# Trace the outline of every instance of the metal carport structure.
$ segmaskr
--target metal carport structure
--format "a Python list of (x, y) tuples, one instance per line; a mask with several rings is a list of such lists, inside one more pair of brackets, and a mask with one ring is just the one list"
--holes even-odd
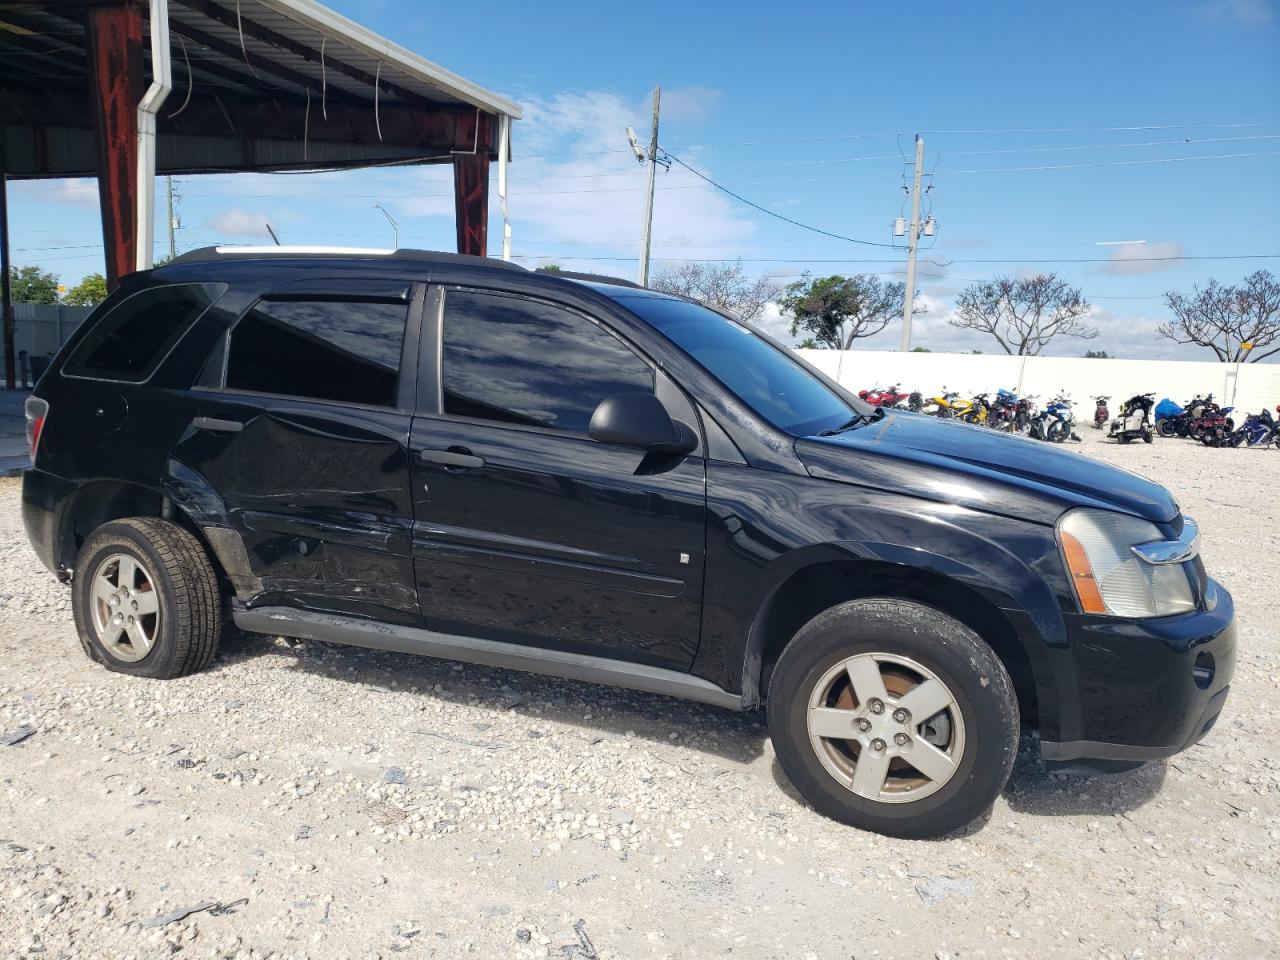
[[(97, 177), (108, 283), (113, 286), (121, 274), (151, 264), (155, 175), (338, 169), (394, 164), (453, 163), (458, 252), (486, 254), (490, 161), (500, 158), (499, 192), (504, 192), (511, 120), (521, 117), (520, 106), (443, 68), (311, 0), (0, 0), (0, 166), (6, 179)], [(0, 243), (3, 247), (5, 299), (8, 304), (7, 208), (0, 184)], [(5, 311), (7, 381), (12, 385), (12, 319)]]

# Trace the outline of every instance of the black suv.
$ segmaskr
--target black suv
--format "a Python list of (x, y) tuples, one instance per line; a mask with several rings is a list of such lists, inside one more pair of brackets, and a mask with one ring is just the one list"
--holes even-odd
[(404, 251), (389, 253), (271, 249), (203, 250), (127, 278), (63, 348), (28, 403), (33, 462), (22, 491), (27, 531), (42, 561), (72, 586), (76, 622), (85, 652), (111, 670), (147, 677), (176, 677), (208, 664), (227, 616), (246, 631), (404, 651), (630, 687), (742, 710), (766, 704), (774, 749), (789, 778), (818, 811), (853, 825), (900, 836), (936, 836), (983, 814), (1004, 785), (1018, 749), (1020, 720), (1038, 730), (1043, 759), (1119, 766), (1171, 755), (1202, 738), (1223, 708), (1234, 663), (1233, 600), (1202, 568), (1195, 527), (1163, 487), (1049, 445), (910, 413), (872, 408), (752, 328), (690, 301), (603, 279), (534, 272), (489, 259)]

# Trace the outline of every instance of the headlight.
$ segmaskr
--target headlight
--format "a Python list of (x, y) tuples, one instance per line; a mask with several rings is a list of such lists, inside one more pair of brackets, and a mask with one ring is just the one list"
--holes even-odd
[(1127, 617), (1167, 616), (1194, 610), (1195, 603), (1184, 562), (1196, 555), (1196, 526), (1188, 519), (1183, 538), (1170, 542), (1154, 524), (1139, 518), (1103, 510), (1081, 508), (1066, 513), (1058, 524), (1058, 536), (1072, 583), (1082, 612)]

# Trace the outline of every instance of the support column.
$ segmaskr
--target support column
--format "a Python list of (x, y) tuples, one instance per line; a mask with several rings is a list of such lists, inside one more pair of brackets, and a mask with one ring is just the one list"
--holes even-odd
[(487, 254), (487, 240), (491, 127), (492, 118), (485, 114), (478, 114), (473, 122), (478, 125), (473, 133), (474, 153), (454, 155), (455, 212), (457, 232), (457, 253), (483, 256)]
[(16, 388), (15, 322), (12, 298), (10, 247), (8, 224), (7, 193), (7, 176), (4, 172), (3, 153), (0, 150), (0, 308), (3, 312), (3, 341), (5, 357), (5, 388), (11, 390)]
[(114, 290), (122, 274), (133, 271), (136, 261), (137, 108), (143, 93), (143, 8), (135, 2), (91, 5), (86, 13), (91, 95), (97, 154), (98, 179), (108, 290)]

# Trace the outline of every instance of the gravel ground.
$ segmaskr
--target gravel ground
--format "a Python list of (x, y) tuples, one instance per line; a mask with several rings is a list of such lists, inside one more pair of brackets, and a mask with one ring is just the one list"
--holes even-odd
[(758, 714), (739, 715), (652, 696), (387, 653), (262, 638), (230, 640), (210, 670), (170, 682), (132, 680), (88, 662), (74, 637), (67, 591), (38, 565), (20, 528), (18, 480), (0, 483), (0, 957), (357, 957), (755, 958), (984, 957), (1230, 958), (1280, 956), (1280, 773), (1274, 760), (1280, 736), (1274, 559), (1280, 552), (1280, 451), (1211, 450), (1181, 440), (1119, 447), (1087, 432), (1085, 452), (1163, 480), (1203, 527), (1207, 565), (1238, 599), (1241, 652), (1229, 707), (1209, 740), (1172, 760), (1122, 775), (1088, 778), (1045, 774), (1030, 739), (990, 819), (942, 842), (901, 842), (843, 828), (807, 810), (781, 776)]

